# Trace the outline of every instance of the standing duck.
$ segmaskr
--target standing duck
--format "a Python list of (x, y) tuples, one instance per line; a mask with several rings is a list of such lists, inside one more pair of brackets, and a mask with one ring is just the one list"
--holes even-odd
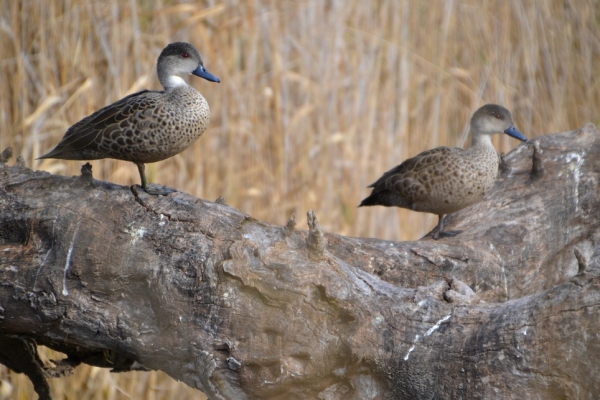
[(62, 139), (54, 149), (38, 159), (47, 159), (90, 160), (108, 158), (130, 161), (136, 164), (140, 175), (142, 188), (151, 195), (170, 194), (171, 189), (149, 187), (145, 174), (145, 163), (152, 163), (169, 158), (185, 150), (201, 136), (207, 127), (210, 119), (210, 111), (207, 101), (197, 90), (187, 84), (181, 77), (192, 74), (213, 82), (221, 82), (218, 78), (208, 72), (197, 49), (188, 43), (176, 42), (168, 45), (161, 53), (157, 62), (158, 78), (165, 91), (142, 91), (128, 96), (95, 112), (79, 121), (69, 128)]
[(488, 104), (475, 111), (470, 122), (471, 146), (465, 150), (458, 148), (439, 147), (423, 152), (388, 171), (369, 187), (373, 188), (372, 193), (362, 201), (359, 207), (376, 205), (401, 207), (416, 211), (432, 213), (438, 215), (439, 221), (433, 237), (436, 241), (443, 232), (443, 216), (458, 211), (480, 201), (493, 186), (498, 173), (499, 157), (491, 141), (491, 136), (498, 133), (503, 133), (523, 141), (528, 139), (515, 128), (510, 112), (504, 107), (493, 104)]

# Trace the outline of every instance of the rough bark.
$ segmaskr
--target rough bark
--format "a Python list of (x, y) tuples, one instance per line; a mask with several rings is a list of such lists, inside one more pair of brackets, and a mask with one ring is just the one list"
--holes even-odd
[[(26, 348), (32, 341), (69, 354), (68, 364), (87, 363), (123, 371), (142, 368), (159, 369), (206, 393), (210, 399), (393, 399), (595, 398), (599, 396), (600, 329), (600, 216), (599, 210), (600, 135), (590, 123), (580, 130), (535, 138), (505, 156), (496, 186), (483, 202), (446, 218), (447, 229), (462, 232), (453, 238), (400, 243), (323, 233), (313, 212), (308, 213), (310, 232), (295, 231), (293, 218), (283, 227), (266, 224), (220, 202), (209, 202), (181, 193), (156, 198), (136, 189), (94, 180), (87, 169), (80, 177), (59, 177), (18, 166), (0, 166), (0, 329), (0, 348), (6, 349), (9, 339), (22, 338)], [(21, 362), (0, 351), (0, 362), (25, 372)]]

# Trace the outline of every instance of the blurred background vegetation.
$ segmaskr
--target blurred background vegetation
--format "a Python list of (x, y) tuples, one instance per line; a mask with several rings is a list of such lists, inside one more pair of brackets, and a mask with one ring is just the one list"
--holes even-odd
[[(138, 0), (0, 0), (0, 150), (11, 145), (34, 168), (65, 175), (77, 175), (83, 162), (54, 160), (34, 161), (58, 142), (68, 127), (95, 110), (141, 89), (161, 89), (155, 74), (156, 57), (168, 42), (187, 41), (199, 48), (208, 70), (223, 80), (218, 85), (191, 76), (187, 81), (203, 93), (211, 106), (211, 126), (190, 149), (168, 160), (146, 166), (150, 181), (165, 184), (210, 201), (222, 195), (228, 204), (263, 221), (281, 225), (295, 212), (301, 230), (306, 228), (305, 212), (313, 208), (326, 232), (397, 240), (416, 240), (435, 226), (436, 216), (380, 207), (357, 210), (358, 202), (370, 192), (366, 186), (404, 159), (436, 145), (464, 146), (469, 117), (476, 108), (491, 101), (510, 108), (517, 126), (528, 137), (580, 128), (588, 121), (599, 122), (596, 107), (600, 102), (600, 2), (593, 0), (434, 0), (430, 1), (388, 0), (206, 0), (202, 1)], [(50, 381), (55, 399), (203, 399), (203, 395), (160, 373), (111, 374), (106, 370), (83, 366), (70, 378)], [(94, 178), (126, 185), (139, 183), (137, 168), (131, 163), (113, 160), (92, 161)], [(0, 372), (0, 399), (27, 399), (36, 397), (28, 380), (2, 368)], [(498, 150), (508, 152), (518, 142), (505, 136), (493, 139)], [(61, 358), (58, 353), (43, 351), (45, 358)]]

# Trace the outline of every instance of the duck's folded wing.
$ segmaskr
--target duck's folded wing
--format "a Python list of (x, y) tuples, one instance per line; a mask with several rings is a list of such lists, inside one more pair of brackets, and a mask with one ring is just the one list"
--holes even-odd
[(96, 139), (107, 130), (112, 131), (117, 128), (119, 124), (154, 103), (151, 94), (156, 92), (146, 90), (129, 95), (118, 101), (105, 107), (100, 109), (71, 126), (67, 131), (62, 139), (53, 150), (38, 158), (61, 158), (60, 155), (90, 147), (93, 148), (98, 141)]
[(367, 187), (374, 187), (374, 192), (386, 189), (393, 189), (394, 186), (405, 178), (414, 178), (421, 174), (428, 173), (438, 165), (443, 165), (443, 161), (452, 149), (445, 147), (439, 147), (425, 151), (412, 158), (406, 160), (402, 163), (386, 172), (375, 182)]

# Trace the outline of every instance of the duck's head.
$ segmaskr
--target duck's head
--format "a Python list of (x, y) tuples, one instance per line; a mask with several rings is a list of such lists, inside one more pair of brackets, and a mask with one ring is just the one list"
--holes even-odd
[(163, 49), (158, 59), (157, 66), (158, 78), (164, 88), (171, 88), (181, 86), (186, 84), (182, 77), (186, 75), (193, 74), (213, 82), (220, 82), (219, 79), (207, 71), (203, 64), (202, 59), (197, 49), (190, 44), (183, 42), (176, 42), (170, 44)]
[(511, 114), (508, 109), (502, 106), (493, 104), (487, 104), (477, 110), (473, 115), (471, 119), (471, 132), (472, 138), (482, 135), (492, 135), (498, 133), (504, 133), (522, 141), (527, 141), (527, 139), (522, 133), (518, 131), (514, 125)]

